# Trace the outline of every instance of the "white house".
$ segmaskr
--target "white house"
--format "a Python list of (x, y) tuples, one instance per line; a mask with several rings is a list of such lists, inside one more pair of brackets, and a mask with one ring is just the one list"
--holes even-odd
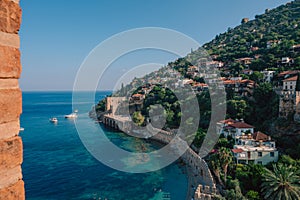
[(271, 71), (265, 70), (266, 71), (262, 71), (262, 72), (264, 76), (264, 80), (265, 82), (269, 82), (269, 84), (272, 80), (275, 74), (275, 71)]
[(265, 165), (271, 162), (277, 162), (279, 154), (274, 141), (272, 141), (270, 137), (260, 132), (257, 132), (253, 134), (247, 134), (249, 135), (244, 134), (241, 136), (236, 137), (236, 144), (232, 150), (233, 153), (237, 163), (242, 164), (260, 164)]
[(227, 131), (227, 135), (225, 134), (223, 134), (227, 137), (229, 135), (230, 135), (234, 138), (240, 136), (241, 136), (246, 133), (250, 133), (252, 134), (254, 133), (254, 129), (255, 127), (244, 122), (237, 122), (235, 123), (229, 124), (227, 128), (226, 126)]
[(226, 119), (228, 120), (223, 120), (219, 122), (217, 122), (216, 127), (216, 129), (217, 133), (221, 135), (222, 134), (226, 137), (231, 136), (234, 138), (238, 136), (241, 136), (242, 134), (249, 133), (253, 134), (254, 133), (254, 129), (255, 127), (244, 122), (240, 122), (232, 119)]
[(293, 59), (288, 57), (282, 57), (281, 62), (283, 64), (288, 64), (293, 62)]
[(225, 127), (227, 127), (231, 124), (236, 123), (237, 121), (230, 118), (231, 119), (228, 119), (217, 122), (216, 127), (217, 133), (221, 135), (222, 134), (226, 135), (225, 134), (226, 130), (225, 131)]
[(288, 78), (284, 80), (283, 81), (283, 90), (290, 91), (295, 91), (296, 89), (296, 87), (298, 76), (295, 76)]

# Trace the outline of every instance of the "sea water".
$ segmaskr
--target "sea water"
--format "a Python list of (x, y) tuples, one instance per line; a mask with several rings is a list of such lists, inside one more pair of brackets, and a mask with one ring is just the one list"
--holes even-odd
[[(81, 141), (75, 126), (75, 121), (71, 119), (65, 119), (64, 115), (72, 113), (72, 92), (23, 92), (23, 113), (21, 117), (21, 126), (26, 129), (19, 134), (23, 138), (24, 147), (23, 178), (25, 182), (26, 199), (32, 200), (77, 199), (138, 200), (155, 200), (162, 199), (185, 200), (188, 185), (186, 175), (183, 167), (176, 163), (174, 163), (169, 166), (158, 171), (138, 174), (127, 173), (112, 169), (103, 164), (93, 157), (85, 147)], [(141, 146), (146, 147), (149, 151), (158, 147), (135, 138), (126, 136), (125, 134), (102, 127), (107, 137), (116, 145), (126, 150), (134, 152)], [(89, 110), (94, 103), (83, 94), (79, 103)], [(85, 120), (86, 126), (96, 123), (88, 117), (88, 112), (80, 113), (78, 120)], [(97, 101), (111, 93), (109, 92), (99, 92), (95, 95)], [(58, 117), (58, 124), (53, 124), (48, 120), (52, 117)], [(87, 132), (86, 134), (95, 134)]]

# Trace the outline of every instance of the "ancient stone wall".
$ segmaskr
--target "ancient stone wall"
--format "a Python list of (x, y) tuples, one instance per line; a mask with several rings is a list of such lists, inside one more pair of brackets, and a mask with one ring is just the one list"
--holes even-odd
[(195, 193), (194, 198), (194, 200), (211, 200), (213, 199), (212, 194), (216, 194), (216, 187), (214, 186), (212, 187), (208, 186), (198, 185), (198, 186)]
[(18, 136), (20, 128), (19, 118), (22, 111), (22, 94), (19, 88), (18, 80), (21, 72), (20, 53), (19, 49), (20, 45), (20, 41), (18, 33), (20, 28), (21, 20), (21, 10), (18, 0), (0, 0), (0, 199), (6, 200), (15, 199), (21, 200), (25, 199), (24, 190), (24, 183), (22, 180), (21, 164), (23, 159), (23, 147), (21, 138)]
[(118, 108), (122, 102), (123, 103), (126, 99), (123, 97), (107, 97), (106, 100), (106, 110), (104, 111), (110, 111), (112, 115), (115, 115), (118, 109)]
[(295, 96), (295, 92), (291, 91), (282, 91), (280, 95), (279, 110), (279, 115), (280, 117), (284, 117), (286, 118), (290, 115), (294, 114)]

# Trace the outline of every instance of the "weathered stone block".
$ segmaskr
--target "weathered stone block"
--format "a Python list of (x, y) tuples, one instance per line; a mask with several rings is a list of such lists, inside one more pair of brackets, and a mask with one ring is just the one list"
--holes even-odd
[(20, 7), (19, 4), (10, 0), (0, 0), (0, 31), (10, 33), (18, 33), (18, 32), (20, 28), (21, 20), (21, 16), (22, 12)]
[(20, 53), (19, 49), (11, 47), (4, 46), (0, 46), (0, 78), (19, 78), (20, 76), (21, 70)]
[(19, 88), (18, 79), (0, 79), (0, 90), (3, 89), (15, 89)]
[(19, 117), (22, 111), (22, 94), (20, 90), (21, 89), (4, 89), (0, 90), (0, 124), (13, 121), (15, 121), (20, 118)]
[(23, 160), (23, 146), (22, 141), (20, 137), (16, 137), (9, 139), (0, 141), (0, 174), (5, 171), (12, 168), (17, 166), (21, 164)]
[(15, 120), (17, 121), (7, 122), (9, 123), (0, 124), (0, 140), (8, 139), (16, 136), (19, 134), (20, 127), (20, 123), (19, 120)]
[(2, 172), (0, 172), (0, 189), (2, 189), (8, 187), (9, 187), (17, 182), (22, 179), (21, 167), (20, 165), (16, 167)]
[(0, 190), (0, 200), (23, 200), (25, 199), (24, 182), (21, 180), (19, 181), (13, 185), (7, 188), (1, 189)]
[(13, 47), (16, 48), (20, 48), (20, 38), (18, 34), (14, 34), (2, 32), (0, 32), (0, 45), (5, 46)]

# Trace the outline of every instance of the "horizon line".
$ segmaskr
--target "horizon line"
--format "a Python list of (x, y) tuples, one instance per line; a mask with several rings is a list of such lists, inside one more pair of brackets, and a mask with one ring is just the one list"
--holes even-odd
[[(73, 90), (20, 90), (23, 92), (73, 92)], [(78, 90), (75, 92), (113, 92), (112, 88), (111, 90), (107, 89), (108, 90)]]

